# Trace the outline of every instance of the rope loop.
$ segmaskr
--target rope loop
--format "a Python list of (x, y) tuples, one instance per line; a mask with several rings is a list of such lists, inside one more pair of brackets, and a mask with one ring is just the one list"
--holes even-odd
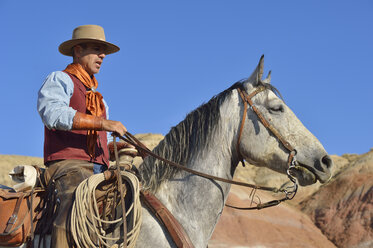
[[(121, 171), (121, 177), (131, 185), (131, 192), (133, 197), (133, 201), (131, 205), (127, 207), (126, 215), (113, 220), (105, 220), (101, 218), (95, 192), (99, 184), (105, 181), (105, 178), (103, 173), (93, 175), (80, 183), (76, 190), (75, 197), (71, 214), (71, 219), (70, 224), (71, 232), (77, 248), (86, 247), (112, 247), (108, 242), (114, 242), (124, 238), (122, 237), (108, 237), (103, 227), (108, 224), (116, 224), (121, 223), (131, 216), (134, 220), (129, 223), (133, 223), (128, 230), (126, 244), (121, 243), (119, 247), (126, 247), (133, 248), (139, 235), (142, 221), (142, 209), (140, 199), (140, 184), (138, 178), (133, 173), (126, 171)], [(95, 242), (92, 241), (91, 236), (96, 238)]]

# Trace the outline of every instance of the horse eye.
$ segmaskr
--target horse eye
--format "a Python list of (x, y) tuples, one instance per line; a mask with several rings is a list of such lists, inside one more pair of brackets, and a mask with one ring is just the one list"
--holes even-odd
[(273, 106), (269, 108), (269, 111), (273, 113), (275, 113), (284, 112), (284, 108), (283, 105), (275, 105), (277, 106)]

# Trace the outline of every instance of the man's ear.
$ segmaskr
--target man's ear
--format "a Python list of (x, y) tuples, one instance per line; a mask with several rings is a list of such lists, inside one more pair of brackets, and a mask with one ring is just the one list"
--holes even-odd
[(82, 51), (83, 50), (82, 46), (78, 45), (77, 45), (72, 48), (73, 52), (72, 50), (73, 57), (77, 59), (81, 57)]

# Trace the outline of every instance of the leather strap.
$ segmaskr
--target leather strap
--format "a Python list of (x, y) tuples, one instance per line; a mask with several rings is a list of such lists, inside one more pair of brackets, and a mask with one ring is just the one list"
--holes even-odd
[[(149, 155), (159, 160), (164, 162), (169, 165), (179, 169), (190, 173), (204, 178), (218, 181), (228, 183), (245, 187), (263, 190), (267, 191), (271, 191), (276, 193), (280, 192), (284, 192), (284, 190), (273, 187), (261, 186), (259, 186), (243, 182), (227, 179), (211, 175), (197, 171), (174, 162), (166, 159), (154, 153), (147, 148), (137, 144), (138, 140), (132, 135), (131, 136), (136, 139), (133, 142), (131, 137), (131, 139), (126, 138), (122, 136), (118, 136), (120, 139), (132, 145), (142, 153)], [(126, 137), (127, 135), (128, 137), (129, 133), (127, 130)]]
[(143, 203), (149, 208), (164, 225), (171, 236), (174, 242), (178, 248), (195, 248), (189, 237), (183, 228), (180, 224), (164, 205), (152, 194), (148, 192), (141, 191), (141, 198), (143, 199)]
[(18, 198), (13, 212), (7, 223), (7, 225), (4, 231), (4, 233), (10, 233), (12, 229), (12, 228), (16, 222), (18, 217), (18, 215), (23, 198), (24, 200), (24, 196), (22, 193), (21, 196)]
[[(236, 146), (236, 149), (243, 167), (245, 167), (244, 159), (240, 151), (240, 148), (239, 148), (241, 140), (244, 124), (246, 119), (247, 111), (247, 103), (248, 102), (244, 101), (244, 111), (240, 126), (239, 132), (238, 139)], [(242, 91), (238, 91), (242, 99), (243, 99), (244, 95), (243, 97)]]
[[(126, 142), (120, 141), (122, 142), (116, 142), (117, 150), (120, 153), (117, 155), (125, 155), (129, 156), (133, 158), (137, 156), (138, 156), (138, 152), (136, 148)], [(110, 142), (108, 145), (108, 149), (110, 154), (110, 160), (114, 160), (115, 159), (114, 142)]]
[(120, 199), (122, 210), (123, 230), (123, 247), (126, 248), (127, 246), (127, 229), (126, 214), (125, 203), (124, 199), (125, 195), (123, 191), (123, 185), (119, 162), (117, 145), (116, 141), (116, 137), (117, 136), (113, 135), (113, 143), (114, 151), (116, 162), (116, 173), (117, 179), (120, 195)]
[[(252, 101), (252, 97), (261, 92), (265, 90), (265, 87), (262, 86), (257, 89), (249, 95), (244, 91), (243, 91), (239, 88), (237, 89), (240, 94), (241, 97), (245, 104), (247, 102), (258, 117), (264, 126), (272, 132), (283, 145), (290, 153), (294, 150), (295, 150), (288, 141), (286, 141), (280, 133), (266, 120), (262, 114), (256, 107), (253, 103)], [(241, 135), (242, 124), (239, 135), (240, 137)], [(245, 113), (246, 111), (246, 107), (244, 111)]]

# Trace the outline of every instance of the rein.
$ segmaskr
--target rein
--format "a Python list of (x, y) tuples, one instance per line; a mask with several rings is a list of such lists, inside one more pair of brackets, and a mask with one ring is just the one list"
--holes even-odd
[(176, 168), (190, 173), (210, 180), (214, 180), (249, 188), (253, 189), (250, 195), (251, 199), (251, 203), (253, 204), (256, 190), (270, 191), (276, 193), (285, 193), (284, 197), (278, 200), (274, 200), (263, 203), (259, 202), (255, 207), (237, 207), (226, 204), (226, 206), (236, 209), (243, 210), (248, 210), (261, 209), (278, 205), (279, 204), (284, 201), (293, 199), (296, 194), (298, 187), (296, 180), (290, 173), (291, 168), (295, 167), (296, 160), (295, 156), (297, 152), (264, 117), (258, 109), (256, 108), (251, 99), (256, 95), (267, 89), (263, 86), (261, 86), (249, 95), (238, 87), (237, 89), (244, 103), (244, 112), (239, 131), (239, 135), (237, 145), (237, 149), (240, 159), (244, 166), (243, 158), (240, 152), (239, 147), (245, 121), (247, 114), (247, 104), (249, 104), (251, 108), (256, 114), (264, 126), (271, 131), (289, 152), (287, 174), (293, 185), (284, 189), (279, 189), (274, 187), (260, 186), (214, 176), (203, 173), (186, 167), (182, 165), (166, 159), (152, 152), (134, 136), (128, 132), (125, 133), (125, 137), (121, 136), (118, 136), (120, 139), (132, 145), (137, 149), (144, 159), (147, 154), (166, 163)]
[[(204, 178), (223, 182), (251, 188), (262, 190), (271, 191), (276, 193), (281, 192), (286, 192), (283, 190), (272, 187), (258, 186), (251, 184), (246, 183), (227, 179), (210, 175), (191, 169), (182, 165), (166, 159), (156, 154), (151, 151), (136, 138), (131, 134), (128, 132), (124, 135), (127, 137), (120, 136), (118, 137), (122, 140), (134, 146), (141, 151), (141, 153), (149, 155), (166, 163), (176, 168)], [(136, 142), (138, 142), (143, 145), (140, 145)]]

